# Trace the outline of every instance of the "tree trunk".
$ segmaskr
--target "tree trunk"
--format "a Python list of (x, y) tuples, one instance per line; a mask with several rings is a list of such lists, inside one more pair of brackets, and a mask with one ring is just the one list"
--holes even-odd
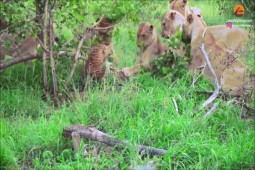
[(53, 55), (53, 50), (52, 48), (54, 40), (53, 29), (53, 14), (52, 10), (54, 9), (51, 9), (50, 14), (50, 36), (49, 34), (50, 38), (50, 46), (49, 44), (50, 57), (51, 69), (53, 84), (53, 88), (55, 100), (57, 100), (58, 96), (58, 91), (57, 80), (56, 76), (55, 63)]
[[(47, 22), (48, 6), (48, 0), (45, 0), (44, 9), (44, 16), (43, 31), (43, 46), (46, 47), (47, 47), (47, 41), (46, 32)], [(43, 54), (43, 86), (46, 93), (48, 92), (47, 77), (47, 63), (46, 56), (47, 58), (47, 53), (44, 49)]]

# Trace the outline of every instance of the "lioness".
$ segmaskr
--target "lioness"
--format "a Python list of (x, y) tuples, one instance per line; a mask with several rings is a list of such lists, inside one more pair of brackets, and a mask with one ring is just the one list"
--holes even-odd
[(169, 9), (164, 15), (162, 22), (162, 29), (161, 34), (163, 38), (167, 39), (171, 37), (171, 35), (172, 35), (176, 34), (178, 30), (182, 31), (182, 26), (185, 21), (185, 17), (179, 12), (174, 10)]
[(170, 8), (164, 15), (162, 22), (162, 31), (161, 33), (162, 37), (166, 38), (167, 39), (171, 37), (172, 35), (176, 34), (177, 31), (180, 30), (182, 31), (182, 26), (185, 21), (185, 17), (192, 13), (200, 18), (201, 23), (205, 26), (206, 26), (206, 23), (203, 21), (201, 9), (194, 7), (189, 8), (188, 5), (188, 0), (169, 0)]
[(145, 68), (146, 69), (151, 69), (151, 63), (157, 56), (161, 56), (162, 55), (167, 51), (169, 50), (169, 48), (160, 42), (159, 38), (157, 34), (156, 29), (152, 24), (148, 23), (141, 23), (138, 30), (137, 35), (137, 47), (141, 49), (142, 51), (140, 56), (139, 57), (139, 64), (135, 66), (128, 68), (126, 68), (122, 69), (122, 71), (126, 77), (129, 77), (134, 74), (140, 71), (141, 67)]
[[(223, 90), (228, 91), (232, 91), (231, 94), (236, 94), (242, 92), (238, 89), (242, 89), (246, 82), (245, 67), (240, 60), (236, 59), (236, 51), (242, 51), (246, 42), (248, 41), (249, 33), (246, 31), (238, 27), (233, 27), (232, 29), (228, 29), (225, 25), (213, 26), (206, 27), (200, 22), (198, 17), (193, 14), (189, 14), (186, 21), (183, 25), (183, 34), (187, 37), (191, 39), (191, 52), (192, 60), (188, 68), (194, 71), (199, 67), (205, 63), (204, 55), (200, 48), (204, 42), (205, 50), (209, 57), (209, 59), (216, 74), (218, 80), (222, 85)], [(206, 67), (205, 74), (209, 77), (213, 77), (208, 67)]]
[(202, 12), (201, 9), (200, 9), (196, 7), (190, 7), (189, 9), (188, 4), (188, 0), (170, 0), (169, 3), (169, 9), (170, 9), (180, 12), (185, 18), (188, 14), (193, 13), (195, 15), (196, 15), (201, 18), (201, 19), (204, 23), (202, 16)]
[(188, 16), (186, 15), (189, 14), (188, 4), (188, 0), (170, 0), (169, 3), (169, 8), (173, 10), (175, 10), (179, 12), (184, 16)]

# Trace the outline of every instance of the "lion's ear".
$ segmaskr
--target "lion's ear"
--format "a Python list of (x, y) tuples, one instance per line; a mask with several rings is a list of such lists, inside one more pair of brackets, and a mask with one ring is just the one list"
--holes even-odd
[(150, 27), (150, 31), (153, 31), (154, 27), (152, 24)]
[(192, 14), (189, 14), (187, 18), (187, 22), (191, 24), (193, 21), (194, 20)]
[(187, 3), (188, 0), (183, 0), (183, 3)]
[(176, 13), (177, 12), (171, 12), (170, 15), (170, 19), (173, 20), (175, 19)]
[(176, 0), (169, 0), (169, 4), (170, 3), (174, 1)]

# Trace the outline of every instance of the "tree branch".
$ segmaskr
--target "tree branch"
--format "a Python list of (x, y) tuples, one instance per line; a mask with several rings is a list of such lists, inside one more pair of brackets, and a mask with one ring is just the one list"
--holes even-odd
[(29, 55), (31, 56), (25, 57), (18, 57), (14, 59), (7, 63), (1, 63), (0, 66), (0, 70), (3, 70), (9, 67), (19, 63), (31, 60), (36, 59), (42, 58), (43, 57), (39, 55), (35, 56)]
[(86, 29), (85, 33), (83, 35), (82, 39), (80, 41), (76, 51), (75, 60), (73, 66), (69, 75), (66, 81), (66, 86), (69, 85), (70, 82), (78, 64), (81, 49), (84, 42), (85, 41), (87, 41), (97, 33), (94, 29), (101, 21), (103, 19), (104, 15), (103, 15), (97, 23), (90, 28)]
[[(87, 126), (88, 127), (81, 125), (72, 125), (74, 126), (69, 126), (64, 128), (62, 135), (65, 137), (70, 138), (72, 138), (72, 133), (75, 132), (80, 134), (80, 137), (84, 138), (88, 140), (99, 142), (106, 144), (110, 146), (114, 146), (119, 145), (128, 147), (131, 144), (127, 141), (123, 141), (117, 138), (113, 137), (94, 128), (95, 127)], [(154, 155), (163, 156), (167, 154), (169, 152), (166, 150), (160, 149), (146, 146), (142, 145), (138, 145), (138, 147), (137, 151), (139, 154), (144, 153), (148, 154), (152, 156)]]

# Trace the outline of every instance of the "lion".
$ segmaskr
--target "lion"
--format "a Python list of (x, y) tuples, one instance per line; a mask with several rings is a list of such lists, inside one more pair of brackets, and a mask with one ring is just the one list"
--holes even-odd
[(185, 17), (192, 13), (193, 14), (199, 17), (201, 22), (204, 26), (207, 26), (203, 19), (201, 10), (199, 8), (193, 7), (189, 8), (188, 5), (188, 1), (186, 0), (171, 0), (169, 1), (170, 7), (170, 9), (166, 11), (162, 20), (162, 30), (161, 34), (163, 38), (168, 39), (173, 35), (179, 30), (182, 31), (182, 26), (185, 21)]
[(170, 0), (169, 3), (169, 7), (170, 9), (175, 10), (179, 12), (184, 16), (188, 16), (187, 15), (189, 11), (188, 6), (188, 0)]
[(169, 47), (160, 42), (160, 40), (157, 34), (156, 29), (152, 24), (148, 23), (141, 23), (138, 30), (137, 35), (137, 47), (141, 49), (141, 54), (139, 57), (139, 64), (135, 66), (127, 68), (122, 69), (122, 71), (126, 77), (129, 77), (134, 74), (140, 71), (141, 68), (148, 69), (146, 70), (151, 70), (152, 68), (151, 62), (158, 56), (162, 56), (165, 52), (169, 51)]
[(175, 10), (171, 10), (170, 8), (164, 15), (162, 22), (162, 28), (161, 35), (163, 38), (168, 39), (173, 35), (177, 33), (178, 31), (182, 31), (182, 26), (185, 21), (185, 17), (179, 12)]
[[(217, 77), (219, 83), (221, 84), (224, 91), (231, 91), (232, 94), (240, 94), (241, 90), (238, 89), (243, 89), (244, 85), (249, 81), (246, 76), (246, 68), (241, 59), (237, 59), (238, 55), (236, 54), (244, 51), (244, 47), (248, 41), (249, 37), (249, 33), (245, 30), (238, 27), (234, 27), (230, 29), (223, 25), (205, 27), (199, 20), (197, 16), (193, 14), (189, 14), (183, 26), (183, 32), (184, 36), (191, 39), (191, 49), (190, 53), (192, 57), (192, 61), (189, 65), (189, 69), (195, 72), (195, 70), (205, 64), (205, 57), (200, 47), (204, 44), (205, 48), (205, 52), (208, 54), (210, 62), (214, 70)], [(211, 72), (207, 66), (205, 70), (205, 75), (210, 78), (214, 78)]]
[(85, 76), (89, 75), (90, 76), (94, 79), (98, 80), (102, 78), (105, 74), (106, 69), (105, 68), (105, 62), (108, 57), (113, 53), (112, 46), (112, 44), (108, 45), (102, 44), (96, 45), (98, 46), (93, 47), (92, 51), (90, 54), (90, 55), (85, 64), (84, 70), (84, 74)]
[(179, 12), (185, 17), (187, 17), (188, 14), (193, 13), (193, 14), (198, 16), (198, 18), (199, 16), (205, 25), (205, 22), (203, 20), (202, 13), (201, 9), (200, 9), (196, 7), (190, 7), (189, 9), (188, 4), (188, 0), (170, 0), (169, 3), (169, 9), (171, 9)]

